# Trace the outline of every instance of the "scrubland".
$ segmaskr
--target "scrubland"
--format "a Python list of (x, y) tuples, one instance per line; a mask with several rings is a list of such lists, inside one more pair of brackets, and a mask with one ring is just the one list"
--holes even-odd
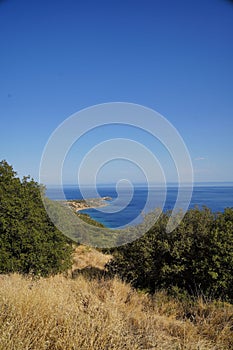
[[(17, 274), (0, 275), (0, 350), (99, 350), (176, 349), (210, 350), (233, 349), (233, 305), (226, 303), (205, 300), (201, 297), (194, 302), (175, 299), (163, 292), (156, 293), (152, 296), (134, 289), (128, 284), (124, 283), (118, 279), (88, 278), (79, 273), (74, 277), (61, 275), (45, 278), (34, 278)], [(108, 258), (95, 250), (81, 247), (76, 252), (74, 268), (81, 270), (87, 266), (92, 266), (102, 269)]]

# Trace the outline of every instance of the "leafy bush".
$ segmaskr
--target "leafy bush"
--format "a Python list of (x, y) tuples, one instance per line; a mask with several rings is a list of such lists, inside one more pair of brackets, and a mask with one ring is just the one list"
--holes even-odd
[(67, 270), (71, 265), (72, 248), (70, 243), (54, 226), (50, 220), (43, 205), (41, 197), (40, 185), (28, 177), (24, 177), (22, 181), (18, 178), (10, 165), (5, 160), (0, 163), (0, 273), (5, 273), (14, 272), (39, 274), (44, 276), (61, 272)]
[(233, 294), (232, 290), (233, 280), (233, 209), (228, 208), (222, 213), (214, 214), (206, 207), (201, 210), (197, 208), (189, 210), (180, 224), (172, 233), (166, 233), (166, 225), (169, 217), (169, 213), (163, 213), (150, 231), (140, 239), (130, 244), (118, 248), (113, 251), (114, 258), (107, 266), (110, 273), (117, 274), (137, 288), (146, 289), (153, 293), (155, 290), (164, 289), (177, 294), (187, 294), (197, 295), (203, 293), (208, 297), (219, 298), (233, 302)]

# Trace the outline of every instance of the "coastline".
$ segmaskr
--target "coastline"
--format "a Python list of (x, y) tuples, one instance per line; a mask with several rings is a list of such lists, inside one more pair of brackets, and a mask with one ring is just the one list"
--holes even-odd
[(108, 205), (108, 201), (112, 200), (112, 198), (107, 196), (99, 198), (91, 198), (86, 200), (82, 199), (78, 200), (67, 200), (66, 203), (73, 209), (77, 212), (81, 211), (82, 210), (94, 208), (103, 207)]

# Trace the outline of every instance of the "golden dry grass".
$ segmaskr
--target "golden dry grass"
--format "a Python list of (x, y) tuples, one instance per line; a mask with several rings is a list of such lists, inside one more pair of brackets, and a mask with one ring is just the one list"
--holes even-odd
[[(232, 328), (233, 306), (225, 303), (205, 302), (201, 299), (195, 304), (182, 303), (161, 292), (156, 294), (152, 297), (134, 290), (128, 285), (115, 278), (111, 280), (97, 279), (90, 280), (79, 274), (73, 279), (59, 275), (54, 277), (37, 279), (25, 278), (17, 274), (0, 276), (0, 350), (135, 350), (139, 349), (148, 350), (158, 349), (175, 350), (187, 349), (192, 350), (214, 350), (233, 349)], [(92, 248), (81, 246), (75, 250), (73, 271), (85, 269), (88, 265), (103, 271), (105, 263), (112, 257), (104, 255)]]
[(185, 319), (183, 315), (186, 311), (178, 301), (168, 298), (164, 293), (158, 293), (152, 298), (144, 294), (139, 294), (128, 285), (116, 279), (110, 280), (87, 280), (82, 276), (72, 280), (63, 276), (58, 276), (34, 280), (14, 274), (14, 275), (0, 277), (0, 350), (40, 350), (44, 349), (55, 350), (103, 350), (170, 349), (197, 349), (201, 350), (214, 349), (233, 349), (231, 324), (233, 311), (231, 305), (199, 302), (191, 311), (195, 314), (195, 322)]
[(103, 270), (106, 264), (112, 257), (111, 255), (103, 254), (95, 249), (94, 248), (82, 245), (78, 245), (80, 246), (75, 247), (75, 250), (73, 258), (73, 265), (72, 270), (85, 268), (89, 266), (90, 266)]

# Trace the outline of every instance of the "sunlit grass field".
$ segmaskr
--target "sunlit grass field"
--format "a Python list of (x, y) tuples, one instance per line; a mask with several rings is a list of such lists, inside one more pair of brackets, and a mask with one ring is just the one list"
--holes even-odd
[[(170, 349), (203, 349), (233, 349), (233, 306), (225, 303), (204, 300), (200, 298), (195, 302), (182, 302), (167, 296), (165, 292), (160, 292), (152, 296), (137, 291), (116, 278), (112, 279), (90, 279), (78, 274), (75, 279), (60, 275), (48, 278), (33, 279), (29, 276), (23, 277), (17, 274), (0, 276), (0, 350), (103, 350)], [(90, 248), (80, 247), (76, 250), (74, 270), (92, 266), (102, 269), (108, 257)]]

